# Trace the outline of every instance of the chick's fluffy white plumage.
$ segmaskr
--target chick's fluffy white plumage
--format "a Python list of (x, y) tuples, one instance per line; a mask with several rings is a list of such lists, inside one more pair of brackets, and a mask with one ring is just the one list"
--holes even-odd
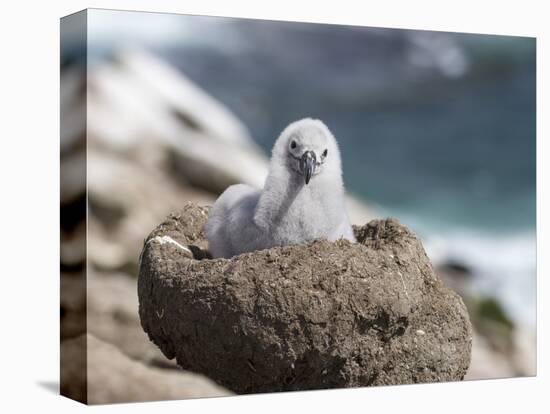
[(355, 242), (352, 229), (344, 204), (344, 187), (342, 178), (341, 161), (337, 142), (325, 124), (319, 120), (307, 118), (291, 124), (284, 129), (274, 145), (267, 178), (263, 189), (259, 190), (243, 184), (230, 186), (214, 203), (204, 228), (213, 257), (230, 257), (246, 252), (265, 249), (275, 246), (304, 243), (321, 237), (332, 241), (342, 238)]

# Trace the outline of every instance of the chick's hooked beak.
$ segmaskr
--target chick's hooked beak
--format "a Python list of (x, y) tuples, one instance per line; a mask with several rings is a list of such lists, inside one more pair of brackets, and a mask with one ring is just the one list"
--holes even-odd
[(316, 163), (316, 154), (312, 151), (306, 151), (301, 158), (300, 163), (300, 169), (305, 178), (305, 184), (308, 184), (314, 172), (315, 167)]

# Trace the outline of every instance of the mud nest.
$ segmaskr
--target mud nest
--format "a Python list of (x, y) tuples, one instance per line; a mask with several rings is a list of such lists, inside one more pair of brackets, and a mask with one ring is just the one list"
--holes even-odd
[(171, 215), (153, 231), (147, 239), (141, 256), (138, 287), (140, 317), (143, 328), (168, 359), (175, 358), (182, 368), (203, 374), (236, 393), (249, 393), (462, 380), (470, 363), (472, 329), (466, 309), (459, 295), (444, 286), (435, 273), (419, 239), (408, 229), (393, 219), (374, 220), (363, 226), (353, 226), (358, 242), (318, 240), (305, 245), (287, 246), (244, 254), (228, 259), (209, 259), (202, 227), (208, 216), (208, 208), (188, 204), (182, 211)]

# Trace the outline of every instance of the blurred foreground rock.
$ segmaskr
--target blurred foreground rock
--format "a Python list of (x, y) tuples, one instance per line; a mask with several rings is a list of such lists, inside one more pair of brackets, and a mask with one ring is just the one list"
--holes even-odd
[(88, 285), (88, 332), (92, 334), (99, 339), (106, 341), (116, 346), (129, 357), (149, 365), (168, 368), (176, 368), (176, 364), (164, 357), (157, 347), (150, 342), (141, 327), (138, 313), (137, 284), (135, 279), (127, 275), (121, 274), (114, 274), (92, 273), (89, 278)]
[[(148, 367), (127, 357), (114, 346), (97, 339), (91, 335), (82, 335), (76, 338), (64, 341), (62, 345), (62, 353), (67, 359), (62, 367), (62, 375), (65, 379), (61, 390), (62, 394), (76, 399), (83, 400), (83, 396), (88, 395), (84, 399), (89, 404), (99, 404), (176, 399), (225, 396), (231, 393), (200, 375)], [(80, 351), (83, 347), (87, 349), (87, 364), (78, 358)], [(70, 361), (71, 356), (75, 356), (76, 360)], [(83, 372), (88, 374), (82, 377)], [(87, 385), (82, 381), (87, 380)]]
[(151, 233), (144, 249), (138, 284), (140, 315), (144, 329), (169, 359), (175, 357), (181, 367), (204, 374), (237, 393), (265, 392), (461, 380), (466, 373), (470, 362), (472, 331), (466, 308), (458, 295), (445, 287), (435, 274), (419, 240), (406, 228), (393, 220), (379, 220), (355, 229), (359, 243), (316, 241), (306, 245), (288, 246), (244, 254), (231, 259), (194, 260), (188, 249), (199, 255), (198, 245), (205, 245), (201, 228), (207, 217), (207, 209), (188, 204), (182, 211), (169, 217)]

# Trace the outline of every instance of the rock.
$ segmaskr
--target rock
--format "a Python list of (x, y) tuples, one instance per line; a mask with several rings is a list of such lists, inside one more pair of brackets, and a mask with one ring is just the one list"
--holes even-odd
[[(440, 258), (440, 262), (434, 265), (435, 273), (442, 279), (445, 284), (459, 294), (464, 299), (472, 295), (471, 288), (471, 283), (474, 277), (472, 270), (465, 264), (459, 261), (450, 259), (442, 260)], [(465, 301), (469, 311), (470, 311), (467, 300)]]
[(87, 332), (102, 340), (109, 342), (130, 358), (140, 361), (147, 365), (172, 369), (177, 367), (174, 361), (168, 360), (156, 346), (149, 341), (141, 326), (138, 313), (137, 286), (137, 279), (128, 275), (120, 273), (106, 273), (88, 269), (87, 278), (84, 273), (61, 273), (61, 323), (60, 330), (62, 340), (72, 338)]
[[(91, 404), (106, 404), (113, 403), (223, 396), (232, 394), (201, 375), (181, 371), (167, 370), (146, 366), (129, 358), (112, 345), (102, 341), (91, 335), (83, 335), (62, 342), (61, 352), (64, 362), (61, 368), (61, 394)], [(87, 360), (80, 357), (83, 350), (87, 350)]]
[(62, 205), (72, 203), (86, 192), (86, 166), (85, 162), (86, 132), (86, 76), (82, 68), (64, 68), (61, 73), (60, 84), (60, 104), (61, 108), (60, 149), (61, 160), (60, 167), (60, 201)]
[(81, 66), (69, 66), (62, 68), (60, 80), (60, 120), (61, 124), (60, 131), (60, 151), (62, 159), (86, 146), (86, 90), (87, 92), (86, 71)]
[(472, 278), (472, 270), (465, 264), (459, 261), (454, 260), (450, 259), (440, 265), (439, 271), (451, 273), (453, 277), (468, 278)]
[(87, 276), (83, 273), (61, 273), (61, 323), (60, 330), (62, 340), (72, 338), (87, 332), (102, 340), (106, 341), (116, 346), (122, 352), (131, 358), (153, 366), (169, 368), (177, 368), (175, 362), (167, 359), (156, 346), (149, 341), (141, 326), (138, 313), (137, 286), (137, 279), (128, 275), (120, 273), (103, 273), (96, 270), (88, 269)]
[(85, 333), (75, 337), (76, 338), (62, 340), (60, 348), (60, 394), (72, 399), (85, 403), (87, 402), (86, 372), (87, 362), (87, 344)]
[(472, 350), (472, 360), (465, 380), (472, 380), (498, 378), (509, 378), (536, 375), (536, 338), (529, 330), (521, 327), (515, 329), (505, 334), (498, 331), (498, 324), (486, 324), (474, 327)]
[(476, 331), (473, 333), (472, 352), (472, 357), (471, 364), (465, 379), (470, 380), (506, 378), (513, 377), (517, 375), (508, 356), (500, 352), (495, 351), (485, 337)]
[(60, 335), (62, 340), (80, 335), (86, 332), (86, 277), (84, 272), (76, 272), (72, 273), (62, 272), (60, 279)]
[[(137, 257), (144, 238), (150, 230), (171, 211), (179, 208), (187, 201), (210, 204), (214, 201), (216, 194), (235, 182), (261, 183), (267, 170), (266, 157), (254, 142), (243, 124), (226, 108), (173, 68), (145, 52), (121, 52), (91, 69), (88, 81), (87, 112), (88, 128), (86, 158), (71, 154), (63, 158), (63, 171), (68, 173), (62, 188), (67, 197), (86, 191), (86, 184), (80, 179), (78, 166), (87, 166), (87, 186), (89, 197), (88, 250), (90, 263), (102, 270), (137, 274)], [(72, 78), (67, 76), (67, 90), (78, 88), (71, 83)], [(224, 153), (227, 162), (219, 163), (219, 153)], [(76, 99), (79, 95), (73, 92), (71, 103)]]
[(537, 376), (537, 346), (536, 335), (532, 328), (524, 327), (515, 329), (514, 334), (514, 352), (511, 357), (512, 363), (518, 376)]
[(490, 379), (503, 378), (510, 378), (524, 376), (536, 376), (536, 340), (532, 333), (523, 329), (516, 329), (513, 333), (513, 337), (511, 345), (507, 345), (510, 349), (504, 350), (499, 347), (495, 348), (494, 343), (491, 342), (491, 338), (484, 333), (474, 330), (472, 348), (472, 360), (467, 374), (464, 379), (469, 380)]
[(85, 263), (86, 257), (86, 223), (84, 219), (75, 224), (74, 228), (69, 231), (65, 230), (62, 226), (60, 229), (60, 262), (64, 269), (79, 269)]
[(137, 286), (137, 279), (121, 273), (102, 273), (90, 270), (87, 285), (88, 293), (87, 297), (88, 301), (87, 306), (88, 313), (87, 322), (87, 330), (97, 338), (108, 342), (114, 345), (122, 352), (133, 359), (139, 360), (148, 365), (170, 368), (178, 367), (173, 361), (167, 359), (154, 344), (149, 341), (141, 326), (138, 313)]
[(520, 323), (514, 323), (496, 297), (481, 295), (473, 291), (470, 283), (475, 274), (465, 265), (459, 262), (449, 260), (436, 267), (436, 272), (447, 285), (461, 295), (468, 310), (473, 328), (472, 357), (470, 367), (465, 379), (470, 380), (498, 378), (506, 378), (522, 376), (532, 376), (536, 374), (536, 342), (534, 333)]
[(86, 153), (84, 149), (69, 156), (63, 154), (60, 164), (60, 200), (62, 205), (73, 203), (86, 192)]
[(244, 254), (230, 259), (198, 260), (190, 258), (188, 249), (203, 257), (204, 236), (200, 230), (207, 217), (208, 209), (188, 204), (181, 212), (171, 215), (149, 235), (142, 254), (138, 284), (139, 312), (143, 328), (168, 358), (175, 358), (182, 368), (202, 373), (236, 393), (248, 393), (462, 380), (470, 363), (472, 330), (466, 308), (458, 295), (445, 287), (435, 274), (420, 242), (411, 231), (392, 219), (371, 221), (368, 225), (355, 228), (359, 243), (352, 244), (343, 240), (332, 243), (321, 239), (305, 245), (288, 246)]
[[(231, 184), (243, 182), (261, 186), (267, 172), (267, 162), (264, 154), (251, 138), (246, 128), (227, 108), (169, 65), (147, 53), (135, 51), (121, 51), (113, 59), (94, 69), (89, 76), (88, 116), (89, 138), (96, 146), (125, 156), (130, 151), (150, 142), (163, 149), (174, 159), (179, 168), (178, 173), (183, 175), (192, 185), (213, 192), (220, 192)], [(219, 153), (224, 153), (224, 162), (219, 162)]]
[(211, 202), (214, 198), (210, 194), (196, 189), (179, 186), (158, 168), (147, 168), (140, 164), (106, 153), (90, 149), (87, 154), (90, 165), (88, 172), (89, 211), (88, 236), (88, 244), (89, 260), (99, 268), (111, 270), (121, 270), (137, 275), (137, 258), (145, 235), (167, 214), (190, 200), (201, 203)]

